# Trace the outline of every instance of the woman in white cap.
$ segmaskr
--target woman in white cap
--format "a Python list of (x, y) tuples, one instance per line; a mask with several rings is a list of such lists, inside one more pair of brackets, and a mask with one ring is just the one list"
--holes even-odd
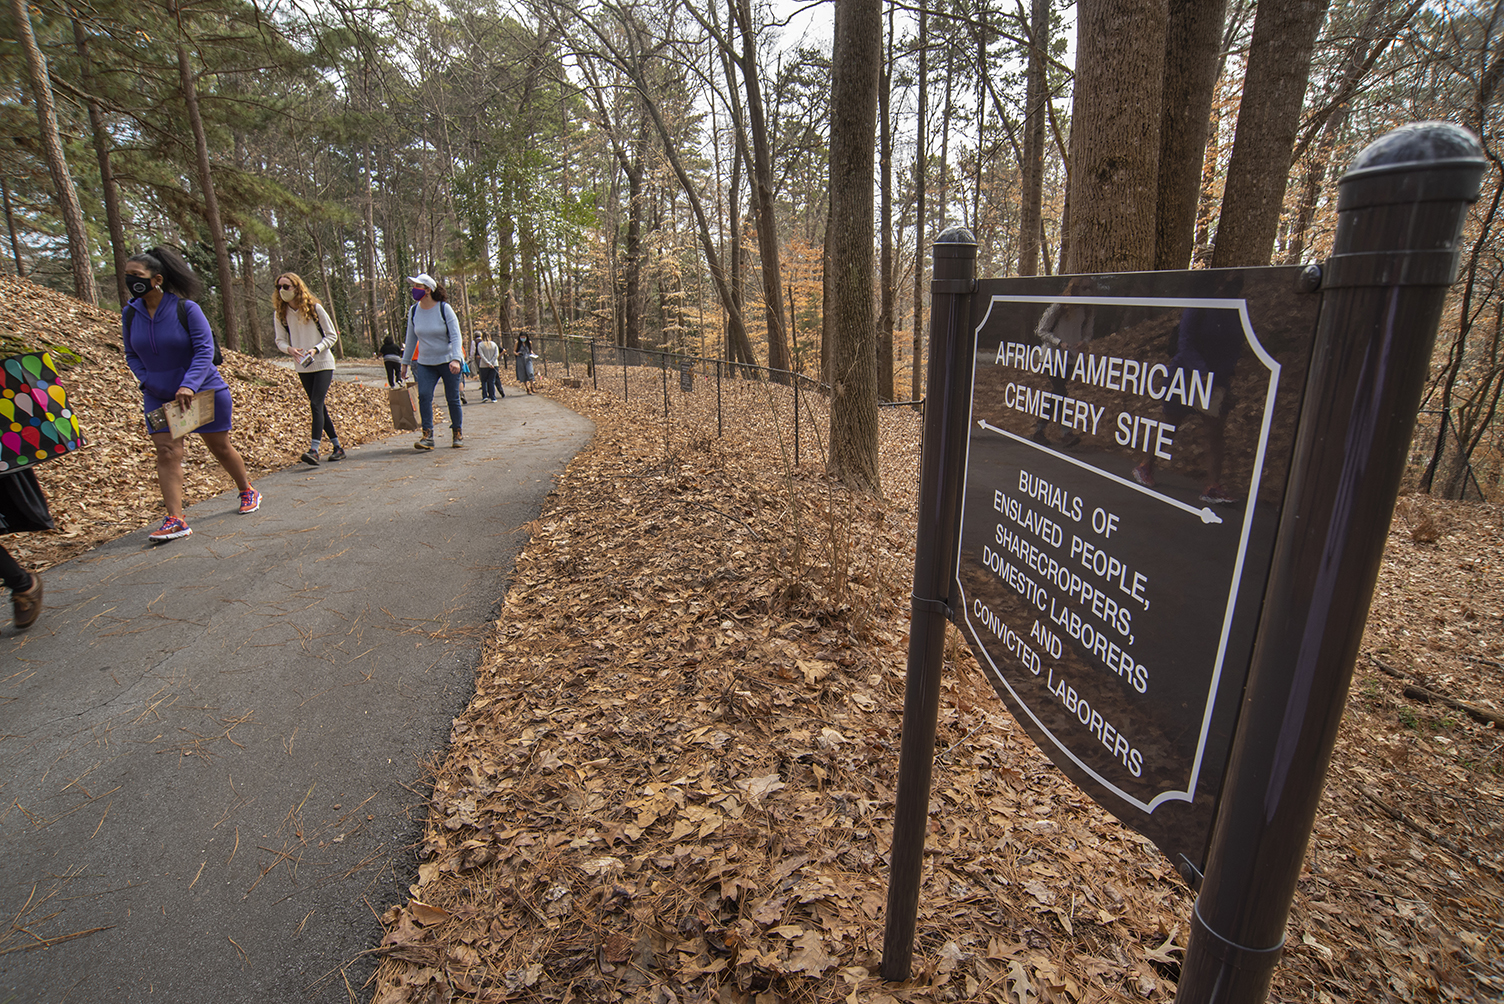
[(463, 356), (463, 341), (458, 320), (452, 308), (447, 304), (444, 288), (427, 272), (409, 277), (412, 296), (416, 302), (410, 310), (402, 359), (403, 365), (410, 365), (419, 393), (421, 437), (415, 444), (416, 450), (434, 449), (433, 393), (439, 380), (443, 379), (452, 432), (452, 447), (463, 446), (460, 374)]

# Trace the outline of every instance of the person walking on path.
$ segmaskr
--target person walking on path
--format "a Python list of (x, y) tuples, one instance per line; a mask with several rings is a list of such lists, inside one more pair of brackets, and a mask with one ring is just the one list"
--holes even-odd
[[(28, 466), (0, 478), (0, 534), (48, 530), (55, 527), (44, 495), (33, 470)], [(40, 575), (24, 568), (5, 547), (0, 546), (0, 582), (10, 589), (13, 613), (13, 627), (18, 631), (28, 628), (36, 621), (42, 609), (43, 587)]]
[(4, 546), (0, 544), (0, 578), (11, 591), (13, 615), (13, 625), (16, 630), (23, 630), (29, 627), (37, 620), (42, 608), (43, 590), (41, 576), (22, 567)]
[(475, 350), (475, 358), (481, 384), (481, 402), (495, 402), (499, 396), (504, 398), (505, 394), (501, 387), (499, 376), (500, 347), (487, 333), (477, 344)]
[(378, 353), (382, 357), (384, 363), (389, 387), (394, 388), (400, 386), (403, 367), (401, 349), (388, 334), (384, 340)]
[(460, 375), (463, 356), (463, 342), (458, 319), (446, 300), (444, 288), (427, 272), (409, 278), (415, 303), (410, 309), (402, 358), (403, 365), (410, 365), (418, 387), (421, 435), (414, 447), (419, 450), (434, 449), (433, 395), (436, 384), (443, 379), (452, 432), (452, 446), (457, 449), (463, 445)]
[[(230, 390), (214, 364), (214, 339), (206, 317), (194, 298), (201, 293), (201, 283), (181, 257), (169, 249), (156, 247), (128, 259), (125, 280), (132, 297), (122, 310), (123, 344), (126, 361), (141, 386), (144, 415), (174, 401), (187, 408), (198, 391), (214, 391), (214, 419), (195, 429), (215, 459), (238, 486), (240, 514), (250, 514), (259, 508), (263, 497), (250, 483), (244, 461), (231, 442), (232, 403)], [(161, 527), (148, 536), (152, 543), (163, 543), (192, 533), (183, 518), (183, 440), (174, 440), (168, 431), (149, 433), (156, 451), (156, 471), (167, 515)]]
[(275, 279), (274, 326), (277, 347), (297, 360), (295, 368), (310, 403), (311, 417), (310, 447), (300, 458), (306, 465), (319, 466), (322, 434), (328, 433), (332, 449), (328, 458), (331, 462), (343, 460), (346, 455), (326, 405), (326, 397), (333, 379), (335, 362), (331, 349), (338, 337), (336, 328), (318, 298), (311, 292), (298, 274), (287, 271)]
[(515, 363), (516, 377), (524, 386), (528, 394), (534, 394), (534, 355), (530, 336), (525, 332), (518, 335), (516, 341), (516, 356)]

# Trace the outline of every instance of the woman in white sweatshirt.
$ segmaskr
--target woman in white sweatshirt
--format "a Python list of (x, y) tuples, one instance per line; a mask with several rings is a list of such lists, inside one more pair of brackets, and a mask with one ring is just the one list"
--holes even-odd
[(325, 404), (325, 399), (333, 378), (335, 362), (330, 350), (339, 336), (335, 326), (319, 300), (296, 273), (288, 272), (277, 276), (274, 300), (274, 327), (279, 350), (296, 358), (295, 369), (309, 399), (311, 411), (310, 448), (299, 459), (312, 466), (318, 466), (322, 434), (327, 432), (332, 446), (328, 460), (341, 461), (346, 455)]

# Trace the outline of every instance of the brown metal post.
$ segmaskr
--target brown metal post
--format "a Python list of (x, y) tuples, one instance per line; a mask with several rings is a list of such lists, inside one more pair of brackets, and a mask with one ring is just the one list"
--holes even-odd
[(888, 981), (904, 981), (909, 974), (921, 881), (948, 609), (954, 578), (968, 415), (968, 392), (972, 373), (972, 341), (969, 326), (977, 249), (973, 235), (958, 226), (942, 233), (934, 243), (928, 389), (926, 399), (937, 404), (926, 412), (923, 436), (917, 539), (905, 700), (881, 976)]
[(1364, 149), (1340, 182), (1335, 247), (1321, 277), (1323, 299), (1292, 468), (1241, 711), (1177, 993), (1176, 1004), (1258, 1004), (1266, 999), (1331, 757), (1411, 437), (1446, 291), (1456, 275), (1461, 229), (1487, 163), (1472, 135), (1447, 123), (1422, 123), (1398, 128)]

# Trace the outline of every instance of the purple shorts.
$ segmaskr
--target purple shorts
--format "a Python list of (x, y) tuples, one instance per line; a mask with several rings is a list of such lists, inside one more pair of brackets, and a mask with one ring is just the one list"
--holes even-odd
[[(227, 386), (215, 390), (215, 419), (205, 424), (192, 431), (199, 434), (230, 431), (232, 415), (232, 396)], [(165, 405), (169, 399), (159, 399), (143, 391), (143, 415)]]

